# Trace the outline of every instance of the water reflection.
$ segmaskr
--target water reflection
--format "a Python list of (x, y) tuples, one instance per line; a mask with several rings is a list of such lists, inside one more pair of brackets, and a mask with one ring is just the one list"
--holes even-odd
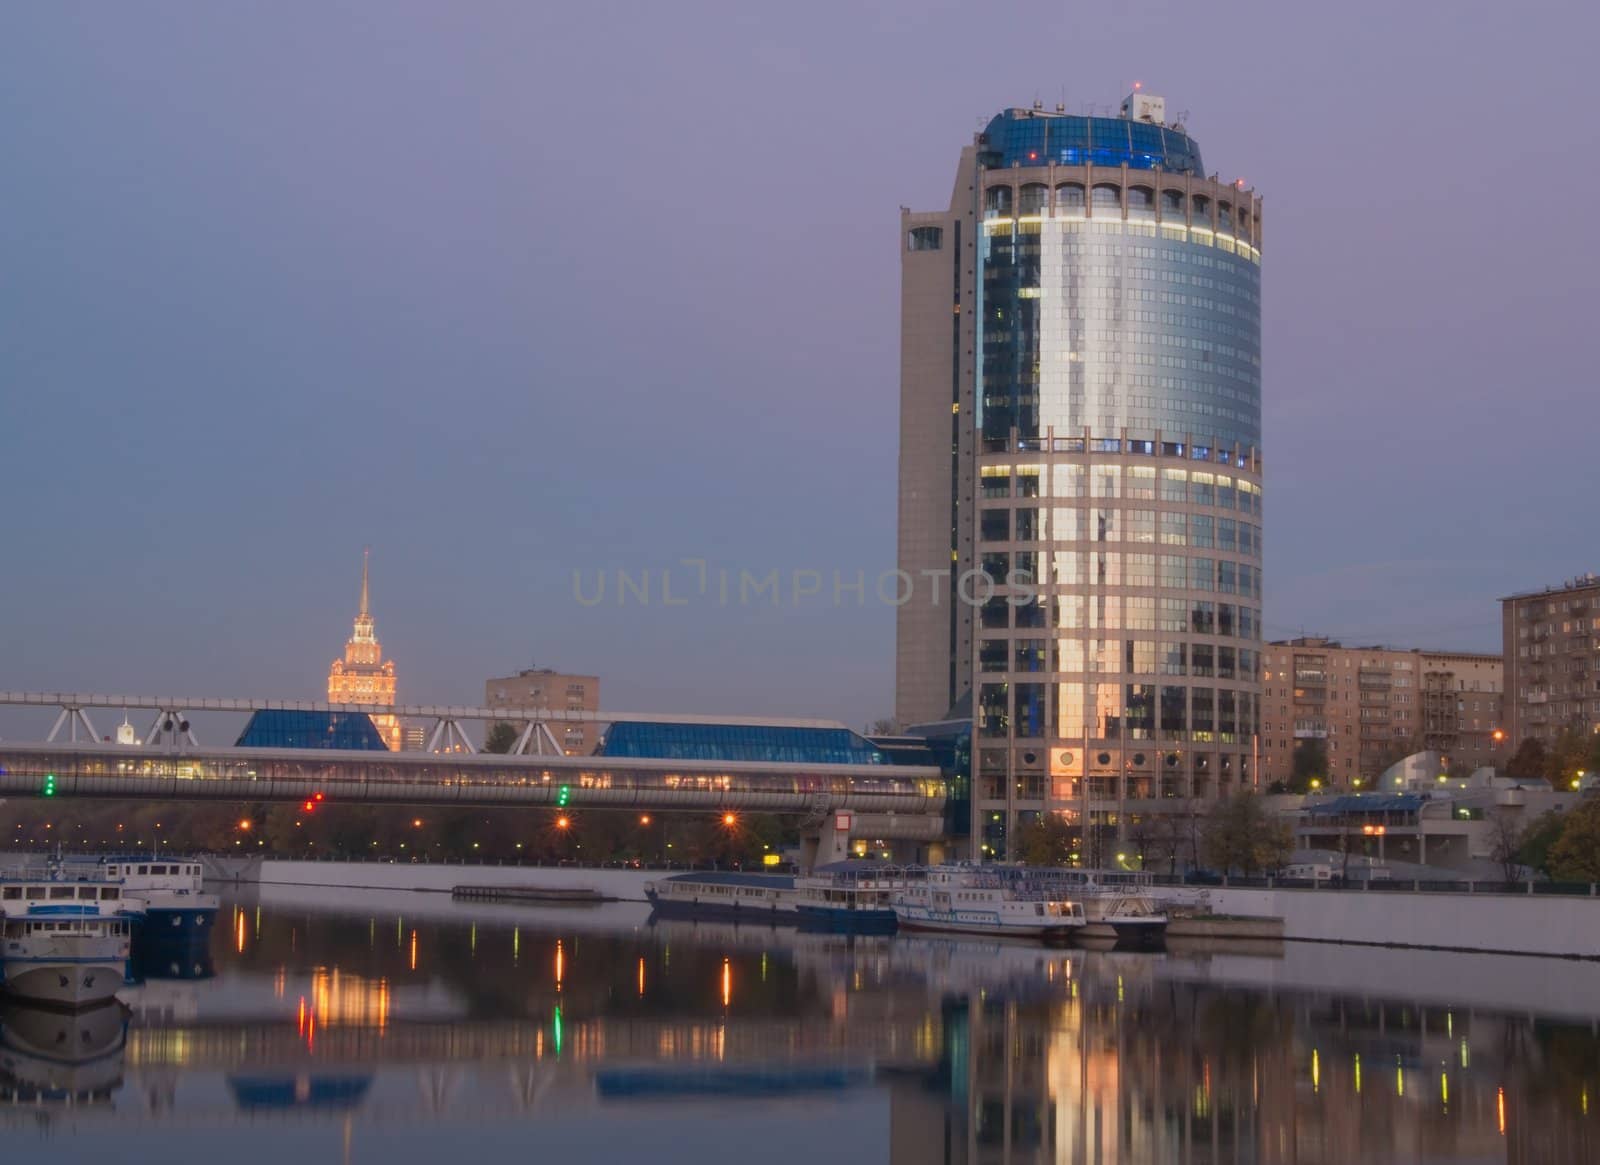
[[(326, 1127), (344, 1158), (402, 1165), (433, 1159), (421, 1129), (509, 1130), (510, 1144), (566, 1121), (581, 1148), (624, 1123), (658, 1131), (647, 1160), (704, 1161), (675, 1124), (710, 1104), (718, 1122), (748, 1118), (763, 1161), (811, 1158), (822, 1144), (837, 1161), (1186, 1163), (1577, 1162), (1597, 1156), (1588, 1109), (1600, 1085), (1600, 1039), (1585, 1006), (1600, 969), (1547, 962), (1293, 947), (1273, 957), (1099, 953), (958, 940), (820, 935), (695, 923), (648, 923), (630, 906), (583, 913), (432, 907), (432, 916), (237, 904), (218, 921), (214, 980), (153, 982), (132, 990), (125, 1050), (120, 1017), (4, 1016), (2, 1047), (91, 1049), (85, 1064), (26, 1083), (24, 1061), (3, 1061), (11, 1097), (95, 1098), (97, 1105), (62, 1105), (49, 1118), (52, 1136), (69, 1139), (109, 1131), (151, 1149), (166, 1134), (247, 1123), (263, 1152), (295, 1130)], [(816, 1125), (816, 1139), (773, 1131), (781, 1118)], [(0, 1130), (18, 1127), (20, 1108), (0, 1106)]]

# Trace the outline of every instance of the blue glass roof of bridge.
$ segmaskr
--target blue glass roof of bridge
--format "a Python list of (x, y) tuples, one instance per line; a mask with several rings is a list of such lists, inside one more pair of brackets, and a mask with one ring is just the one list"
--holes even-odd
[(984, 164), (992, 168), (1054, 164), (1118, 167), (1125, 163), (1132, 169), (1152, 169), (1158, 166), (1167, 171), (1205, 176), (1198, 144), (1186, 134), (1169, 127), (1129, 119), (1048, 114), (1013, 108), (995, 116), (987, 126)]
[(369, 715), (363, 713), (286, 710), (261, 710), (253, 713), (236, 743), (238, 747), (335, 749), (388, 751), (387, 746)]
[(885, 754), (861, 736), (845, 728), (715, 724), (684, 724), (653, 722), (617, 722), (608, 730), (600, 755), (629, 758), (860, 765), (888, 764)]

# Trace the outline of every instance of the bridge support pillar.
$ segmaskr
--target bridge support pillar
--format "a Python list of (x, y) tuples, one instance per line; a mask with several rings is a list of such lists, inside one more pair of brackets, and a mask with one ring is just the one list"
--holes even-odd
[(832, 813), (821, 822), (816, 834), (801, 834), (801, 868), (809, 871), (819, 866), (845, 860), (850, 857), (849, 847), (851, 823), (851, 813)]

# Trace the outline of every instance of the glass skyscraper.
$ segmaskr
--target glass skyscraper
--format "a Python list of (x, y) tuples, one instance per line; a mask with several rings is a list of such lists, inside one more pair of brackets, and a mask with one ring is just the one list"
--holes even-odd
[(1117, 117), (1076, 116), (1035, 106), (1001, 112), (962, 154), (948, 210), (902, 213), (902, 354), (899, 566), (911, 598), (899, 608), (896, 717), (904, 724), (939, 720), (970, 703), (973, 739), (973, 850), (982, 857), (1007, 857), (1020, 828), (1052, 812), (1074, 825), (1086, 859), (1104, 864), (1158, 832), (1176, 836), (1175, 817), (1201, 811), (1204, 802), (1254, 784), (1260, 694), (1262, 497), (1259, 280), (1263, 204), (1254, 190), (1206, 176), (1197, 142), (1166, 120), (1163, 100), (1136, 91)]

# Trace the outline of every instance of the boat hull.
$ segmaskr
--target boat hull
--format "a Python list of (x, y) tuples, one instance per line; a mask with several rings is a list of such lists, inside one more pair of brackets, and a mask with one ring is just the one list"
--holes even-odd
[(898, 914), (898, 928), (909, 931), (946, 933), (987, 937), (1009, 937), (1040, 941), (1054, 945), (1069, 945), (1076, 931), (1084, 929), (1080, 926), (1040, 924), (1019, 924), (1011, 925), (995, 921), (962, 918), (930, 913), (908, 914)]
[(646, 895), (655, 914), (663, 918), (676, 919), (730, 921), (752, 925), (780, 926), (797, 924), (799, 916), (794, 907), (767, 905), (742, 905), (737, 902), (728, 902), (686, 899), (660, 895), (652, 890), (647, 890)]
[(35, 958), (6, 958), (2, 964), (6, 990), (14, 997), (53, 1006), (73, 1009), (89, 1007), (110, 1001), (124, 984), (126, 976), (126, 957), (112, 958), (97, 956), (66, 957), (40, 956)]
[(873, 934), (894, 934), (898, 928), (899, 922), (893, 910), (870, 909), (849, 909), (801, 904), (796, 909), (799, 926), (809, 930), (819, 930), (838, 933)]
[(166, 908), (150, 907), (141, 916), (134, 916), (133, 949), (135, 959), (151, 958), (178, 953), (192, 953), (208, 949), (217, 911), (216, 906), (190, 906), (183, 908)]

